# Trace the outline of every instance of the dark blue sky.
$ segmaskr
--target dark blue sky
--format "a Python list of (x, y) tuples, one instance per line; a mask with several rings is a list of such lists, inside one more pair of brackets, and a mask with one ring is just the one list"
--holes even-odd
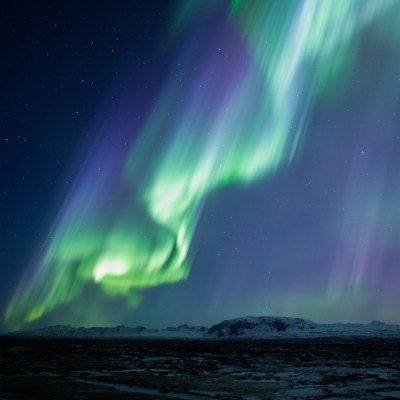
[[(225, 318), (247, 315), (282, 315), (309, 318), (317, 322), (382, 320), (399, 323), (400, 241), (400, 85), (399, 30), (396, 23), (400, 10), (399, 3), (384, 2), (329, 1), (313, 9), (308, 2), (285, 0), (270, 7), (243, 2), (231, 9), (229, 1), (205, 5), (200, 2), (138, 1), (88, 1), (9, 4), (0, 9), (1, 64), (0, 69), (1, 144), (0, 285), (0, 311), (3, 315), (12, 298), (9, 326), (22, 327), (21, 318), (35, 314), (35, 325), (62, 323), (76, 325), (111, 324), (162, 326), (182, 323), (211, 324)], [(188, 243), (189, 249), (184, 263), (180, 258)], [(153, 258), (163, 259), (161, 265), (152, 264)], [(324, 24), (313, 24), (320, 17)], [(101, 170), (109, 174), (100, 178)]]
[(2, 61), (0, 68), (1, 145), (0, 150), (1, 173), (0, 256), (0, 301), (2, 313), (32, 255), (48, 234), (49, 218), (53, 219), (61, 200), (68, 191), (68, 182), (72, 180), (77, 170), (70, 165), (85, 142), (91, 126), (106, 105), (110, 109), (126, 95), (125, 90), (135, 88), (142, 107), (134, 111), (142, 119), (155, 97), (165, 70), (160, 65), (167, 66), (174, 51), (168, 47), (165, 39), (170, 11), (170, 2), (118, 1), (78, 1), (66, 3), (61, 1), (43, 1), (39, 3), (9, 3), (0, 7), (0, 29)]

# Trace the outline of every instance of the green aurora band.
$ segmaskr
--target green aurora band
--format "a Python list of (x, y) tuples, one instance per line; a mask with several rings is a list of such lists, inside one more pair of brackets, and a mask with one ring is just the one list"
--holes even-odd
[[(49, 233), (49, 239), (32, 262), (33, 267), (14, 295), (6, 311), (4, 322), (8, 329), (18, 329), (82, 295), (88, 285), (96, 285), (108, 296), (123, 296), (132, 308), (139, 304), (143, 289), (178, 282), (187, 278), (191, 268), (190, 249), (196, 227), (201, 217), (202, 206), (207, 195), (228, 185), (248, 185), (265, 178), (290, 165), (304, 143), (307, 121), (317, 101), (340, 92), (351, 72), (361, 43), (362, 29), (385, 17), (385, 24), (377, 32), (383, 41), (399, 35), (396, 19), (390, 16), (399, 12), (399, 2), (395, 0), (359, 0), (253, 1), (211, 2), (207, 6), (201, 0), (178, 3), (176, 19), (189, 31), (201, 29), (203, 38), (195, 51), (189, 45), (182, 50), (177, 73), (170, 76), (160, 94), (156, 105), (131, 148), (124, 152), (111, 140), (86, 162), (86, 166), (65, 201)], [(196, 25), (196, 15), (205, 9), (214, 16), (214, 30)], [(101, 174), (96, 162), (103, 159)], [(110, 127), (110, 133), (118, 131), (118, 127)]]

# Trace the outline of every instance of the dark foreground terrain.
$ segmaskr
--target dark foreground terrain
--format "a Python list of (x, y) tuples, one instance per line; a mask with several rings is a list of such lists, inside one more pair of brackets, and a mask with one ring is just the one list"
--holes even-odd
[(330, 338), (262, 340), (192, 340), (74, 339), (53, 339), (2, 337), (0, 341), (0, 399), (169, 399), (342, 399), (389, 399), (400, 398), (400, 339)]

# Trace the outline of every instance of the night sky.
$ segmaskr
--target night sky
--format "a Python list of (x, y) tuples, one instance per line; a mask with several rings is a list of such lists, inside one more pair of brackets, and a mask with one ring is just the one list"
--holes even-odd
[(367, 322), (376, 319), (400, 324), (400, 99), (400, 4), (397, 0), (211, 1), (42, 1), (37, 4), (10, 4), (0, 9), (1, 70), (1, 129), (0, 300), (3, 329), (22, 329), (53, 324), (86, 325), (121, 325), (159, 327), (184, 323), (209, 325), (227, 318), (249, 315), (276, 315), (308, 318), (318, 322)]

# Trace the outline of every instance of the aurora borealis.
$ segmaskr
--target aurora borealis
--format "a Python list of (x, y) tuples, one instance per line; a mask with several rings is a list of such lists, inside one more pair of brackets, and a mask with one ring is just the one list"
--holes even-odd
[[(299, 316), (319, 321), (380, 319), (400, 323), (398, 284), (400, 280), (400, 191), (398, 181), (400, 166), (400, 57), (397, 50), (400, 43), (400, 3), (396, 0), (215, 1), (207, 2), (192, 0), (164, 4), (165, 26), (152, 41), (163, 40), (168, 55), (163, 76), (126, 70), (114, 79), (113, 92), (123, 91), (117, 103), (109, 104), (104, 100), (94, 116), (89, 113), (84, 117), (91, 131), (83, 136), (78, 156), (70, 157), (72, 185), (62, 191), (55, 212), (48, 217), (46, 238), (32, 253), (26, 272), (5, 308), (4, 327), (17, 330), (32, 323), (119, 324), (207, 323), (222, 318), (253, 314)], [(134, 93), (140, 82), (160, 81), (146, 101), (145, 117), (138, 122), (133, 116), (144, 106)], [(138, 4), (132, 3), (130, 12), (140, 14)]]

